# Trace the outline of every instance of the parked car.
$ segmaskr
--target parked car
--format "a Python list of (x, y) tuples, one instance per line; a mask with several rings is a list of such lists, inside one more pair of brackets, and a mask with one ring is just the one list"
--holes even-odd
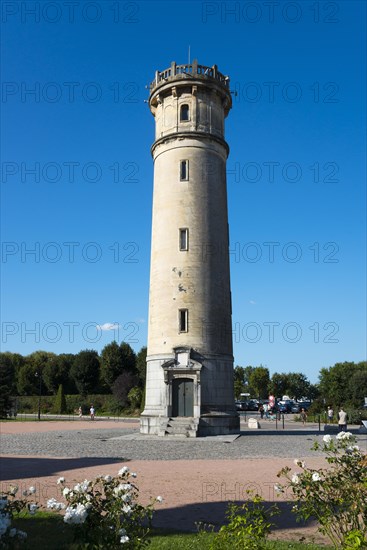
[(248, 410), (247, 406), (247, 402), (237, 400), (239, 401), (235, 401), (235, 403), (237, 411), (244, 411)]
[(259, 405), (259, 401), (255, 399), (247, 401), (247, 405), (248, 409), (246, 410), (253, 411), (258, 411)]
[(292, 407), (294, 406), (294, 402), (290, 400), (285, 400), (287, 401), (279, 401), (278, 404), (278, 412), (285, 414), (291, 413), (292, 411)]

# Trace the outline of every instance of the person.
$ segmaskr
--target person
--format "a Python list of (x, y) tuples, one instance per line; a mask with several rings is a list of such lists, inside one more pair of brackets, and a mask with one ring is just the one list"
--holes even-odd
[(259, 408), (259, 412), (260, 412), (261, 419), (263, 419), (264, 415), (264, 407), (262, 403)]
[(338, 420), (339, 430), (341, 432), (346, 432), (347, 430), (347, 414), (344, 410), (342, 406), (341, 406), (338, 414), (339, 422)]
[(270, 418), (269, 417), (269, 405), (265, 403), (263, 406), (264, 411), (266, 419)]
[(91, 420), (94, 420), (95, 418), (95, 410), (93, 404), (91, 404), (90, 410), (90, 414)]
[(78, 410), (78, 414), (80, 419), (82, 419), (82, 407), (80, 406)]
[(300, 418), (302, 422), (304, 426), (305, 425), (307, 418), (307, 414), (304, 408), (301, 409)]
[(334, 415), (334, 412), (331, 406), (328, 406), (327, 416), (328, 418), (328, 422), (331, 423), (332, 423)]

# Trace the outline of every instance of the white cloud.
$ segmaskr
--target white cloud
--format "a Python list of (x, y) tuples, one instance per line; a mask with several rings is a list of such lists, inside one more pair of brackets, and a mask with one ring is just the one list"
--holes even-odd
[(106, 331), (115, 330), (119, 328), (121, 326), (117, 323), (105, 323), (102, 325), (96, 325), (97, 330)]
[(257, 302), (253, 300), (249, 300), (249, 303), (253, 305), (257, 304), (255, 303)]

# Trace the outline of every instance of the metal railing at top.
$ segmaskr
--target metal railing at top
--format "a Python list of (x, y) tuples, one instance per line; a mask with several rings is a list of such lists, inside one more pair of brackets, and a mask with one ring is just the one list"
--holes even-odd
[(170, 67), (162, 71), (156, 71), (155, 80), (151, 83), (150, 88), (151, 90), (164, 80), (167, 80), (172, 77), (177, 75), (184, 74), (188, 74), (193, 76), (197, 75), (212, 78), (217, 80), (225, 86), (229, 88), (229, 77), (224, 75), (218, 71), (216, 64), (211, 67), (198, 64), (196, 60), (191, 64), (177, 65), (174, 61)]

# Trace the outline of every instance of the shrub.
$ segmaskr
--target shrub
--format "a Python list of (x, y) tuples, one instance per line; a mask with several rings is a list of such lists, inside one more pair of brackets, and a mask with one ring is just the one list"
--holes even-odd
[(145, 507), (138, 503), (138, 489), (134, 481), (136, 474), (129, 472), (129, 468), (123, 467), (115, 478), (109, 475), (99, 476), (93, 481), (85, 480), (71, 488), (65, 487), (65, 478), (59, 478), (58, 482), (62, 488), (62, 493), (67, 502), (67, 507), (53, 498), (49, 500), (47, 504), (48, 508), (58, 511), (65, 508), (64, 522), (75, 526), (75, 540), (81, 548), (100, 549), (115, 549), (119, 548), (136, 549), (144, 547), (148, 544), (148, 537), (155, 502), (161, 502), (162, 498), (158, 497)]
[(58, 390), (55, 400), (54, 408), (53, 409), (56, 414), (65, 414), (67, 411), (66, 401), (62, 384), (60, 384)]
[(14, 486), (7, 491), (3, 491), (0, 495), (0, 548), (8, 549), (11, 548), (17, 548), (19, 543), (23, 542), (27, 538), (27, 533), (12, 526), (12, 521), (15, 515), (18, 517), (21, 512), (28, 513), (32, 515), (36, 512), (38, 508), (37, 504), (32, 501), (28, 501), (27, 497), (33, 495), (36, 491), (33, 486), (23, 492), (23, 499), (17, 499), (18, 487)]
[(323, 450), (326, 454), (326, 459), (331, 467), (327, 469), (314, 470), (309, 468), (300, 460), (295, 461), (301, 472), (292, 473), (290, 468), (286, 467), (279, 472), (278, 476), (285, 476), (288, 484), (275, 487), (280, 492), (284, 492), (285, 488), (291, 490), (296, 499), (294, 510), (301, 519), (315, 518), (319, 524), (319, 531), (328, 537), (335, 548), (367, 548), (367, 459), (355, 443), (356, 439), (350, 432), (340, 432), (334, 441), (329, 434), (324, 435), (322, 447), (318, 442), (314, 442), (314, 450)]
[(269, 518), (278, 513), (278, 508), (274, 505), (266, 509), (263, 504), (263, 500), (259, 495), (255, 495), (251, 500), (240, 506), (233, 503), (229, 504), (226, 516), (229, 521), (227, 525), (222, 526), (218, 533), (214, 538), (210, 548), (213, 550), (221, 550), (227, 548), (242, 550), (258, 550), (266, 548), (266, 540), (272, 525)]

